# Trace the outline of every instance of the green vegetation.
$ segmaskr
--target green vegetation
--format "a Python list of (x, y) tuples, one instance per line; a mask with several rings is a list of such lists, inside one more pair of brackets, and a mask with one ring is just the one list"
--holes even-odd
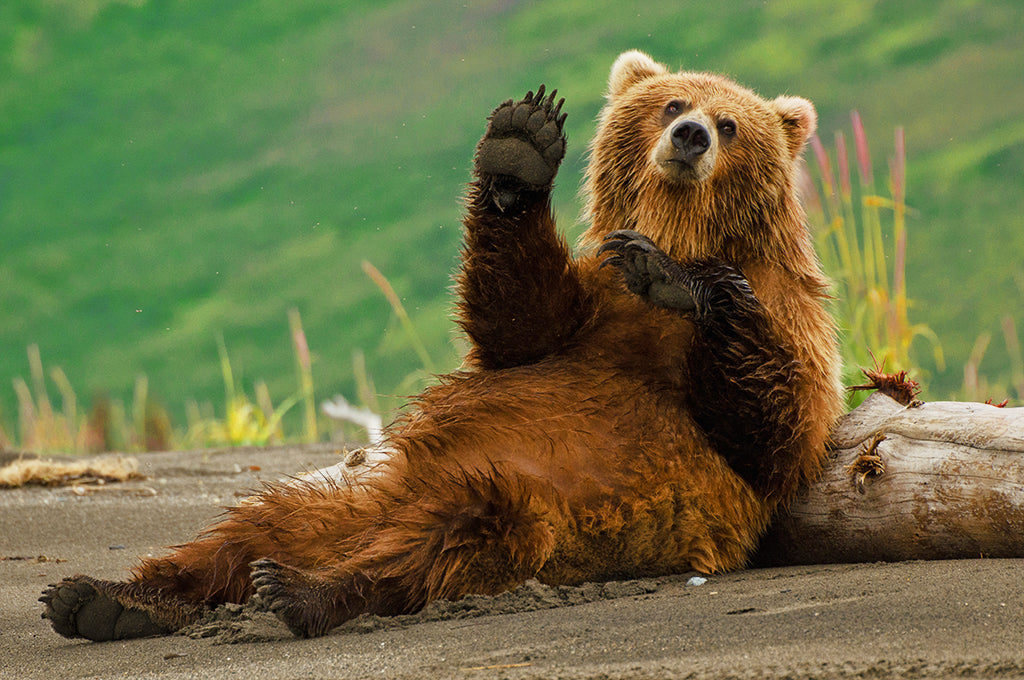
[[(766, 95), (786, 92), (808, 96), (819, 108), (821, 137), (829, 141), (856, 107), (872, 140), (887, 139), (898, 124), (906, 130), (906, 296), (913, 320), (934, 330), (946, 355), (945, 369), (919, 349), (930, 399), (957, 395), (973, 356), (994, 398), (1020, 397), (1019, 346), (979, 340), (1001, 334), (1024, 300), (1024, 231), (1020, 227), (1024, 165), (1024, 51), (1019, 48), (1020, 9), (1018, 1), (914, 0), (899, 3), (741, 0), (715, 10), (702, 2), (649, 3), (641, 8), (609, 0), (459, 3), (414, 1), (193, 3), (176, 0), (8, 0), (0, 5), (0, 418), (8, 435), (17, 430), (18, 396), (12, 380), (36, 381), (25, 350), (33, 344), (45, 365), (62, 367), (61, 380), (32, 386), (55, 400), (74, 384), (78, 414), (105, 392), (114, 404), (138, 402), (140, 374), (146, 376), (144, 403), (162, 403), (182, 428), (187, 403), (220, 403), (224, 388), (217, 337), (230, 352), (233, 379), (245, 394), (261, 379), (275, 411), (299, 394), (290, 431), (309, 433), (310, 393), (297, 386), (288, 310), (301, 312), (318, 398), (338, 392), (392, 408), (418, 389), (424, 351), (440, 372), (457, 365), (449, 288), (459, 246), (459, 201), (473, 149), (493, 105), (544, 82), (566, 95), (570, 146), (556, 195), (556, 209), (571, 237), (578, 233), (576, 190), (609, 66), (618, 52), (635, 46), (672, 65), (725, 72)], [(388, 279), (408, 318), (401, 319), (362, 268), (367, 260)], [(882, 231), (883, 253), (893, 257), (892, 231)]]
[[(816, 236), (817, 248), (825, 268), (834, 278), (834, 313), (842, 334), (844, 385), (858, 384), (864, 367), (888, 373), (907, 370), (918, 380), (922, 378), (921, 362), (911, 355), (911, 345), (916, 338), (923, 337), (930, 342), (936, 364), (943, 365), (942, 349), (937, 337), (927, 325), (910, 323), (906, 287), (906, 206), (904, 193), (906, 164), (904, 130), (898, 127), (895, 132), (894, 155), (890, 161), (889, 196), (878, 195), (870, 158), (871, 154), (859, 113), (853, 112), (851, 116), (857, 172), (851, 176), (851, 161), (843, 131), (835, 134), (835, 163), (819, 137), (812, 138), (811, 142), (817, 173), (805, 175), (803, 195), (810, 225)], [(848, 394), (851, 408), (863, 400), (864, 392), (855, 391)]]

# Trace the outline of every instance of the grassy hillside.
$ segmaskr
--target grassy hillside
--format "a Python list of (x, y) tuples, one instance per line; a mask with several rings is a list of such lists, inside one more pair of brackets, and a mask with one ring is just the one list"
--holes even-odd
[[(314, 373), (320, 397), (340, 391), (354, 396), (351, 355), (362, 348), (379, 392), (391, 393), (420, 363), (385, 300), (359, 267), (368, 259), (391, 280), (440, 366), (455, 365), (448, 289), (459, 245), (459, 197), (485, 116), (495, 104), (544, 82), (566, 95), (571, 147), (558, 185), (557, 206), (565, 229), (575, 235), (576, 191), (608, 67), (618, 52), (635, 46), (674, 66), (722, 71), (768, 95), (784, 92), (805, 95), (817, 103), (823, 139), (846, 126), (850, 108), (861, 111), (874, 147), (876, 172), (884, 177), (894, 125), (906, 127), (909, 159), (908, 201), (916, 210), (910, 227), (909, 284), (916, 320), (931, 325), (943, 341), (949, 367), (933, 374), (931, 396), (946, 396), (959, 386), (960, 370), (980, 332), (999, 333), (1000, 318), (1021, 309), (1024, 298), (1024, 182), (1024, 54), (1019, 37), (1024, 21), (1019, 2), (926, 1), (826, 3), (807, 0), (737, 1), (713, 10), (703, 2), (651, 3), (641, 9), (609, 0), (450, 2), (396, 1), (199, 3), (167, 0), (7, 0), (0, 7), (0, 419), (10, 424), (16, 415), (11, 378), (29, 375), (25, 346), (38, 343), (46, 365), (61, 365), (83, 399), (101, 390), (126, 397), (138, 372), (179, 419), (187, 398), (218, 401), (223, 392), (215, 337), (223, 335), (242, 386), (264, 377), (276, 402), (296, 390), (286, 310), (299, 309), (314, 353)], [(997, 334), (981, 367), (994, 381), (1008, 383), (1011, 365)]]

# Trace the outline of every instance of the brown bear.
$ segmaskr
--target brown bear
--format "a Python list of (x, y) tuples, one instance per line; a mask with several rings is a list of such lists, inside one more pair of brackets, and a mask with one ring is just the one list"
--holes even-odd
[(196, 620), (213, 604), (244, 601), (255, 593), (298, 636), (316, 636), (363, 612), (388, 615), (413, 612), (432, 600), (501, 592), (534, 577), (551, 585), (742, 567), (776, 509), (819, 469), (841, 403), (834, 327), (824, 307), (827, 283), (817, 263), (794, 185), (801, 150), (817, 124), (813, 106), (803, 98), (781, 97), (767, 101), (719, 75), (670, 71), (637, 51), (616, 60), (585, 176), (587, 231), (577, 259), (556, 231), (550, 204), (551, 185), (564, 153), (562, 102), (539, 91), (495, 109), (477, 151), (465, 212), (465, 243), (458, 281), (459, 322), (472, 344), (465, 370), (446, 376), (418, 397), (411, 411), (390, 427), (373, 471), (355, 477), (318, 475), (274, 486), (229, 511), (225, 519), (165, 557), (144, 560), (125, 583), (73, 576), (43, 592), (44, 615), (61, 635), (102, 640), (166, 633)]

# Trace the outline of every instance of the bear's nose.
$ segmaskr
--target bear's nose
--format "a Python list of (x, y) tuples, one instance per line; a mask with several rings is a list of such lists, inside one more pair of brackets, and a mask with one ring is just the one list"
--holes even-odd
[(710, 148), (711, 143), (710, 134), (705, 126), (695, 121), (683, 121), (676, 124), (671, 133), (672, 144), (689, 160), (704, 153)]

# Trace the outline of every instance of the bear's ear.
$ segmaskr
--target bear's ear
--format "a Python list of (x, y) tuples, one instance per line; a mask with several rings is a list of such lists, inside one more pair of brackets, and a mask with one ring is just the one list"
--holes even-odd
[(629, 87), (643, 79), (667, 73), (667, 68), (656, 62), (649, 56), (637, 50), (632, 50), (623, 53), (617, 58), (612, 67), (609, 80), (608, 99), (612, 101)]
[(817, 123), (817, 116), (813, 104), (808, 100), (800, 97), (788, 96), (779, 96), (772, 103), (782, 120), (790, 153), (794, 158), (801, 153), (806, 142), (815, 131)]

